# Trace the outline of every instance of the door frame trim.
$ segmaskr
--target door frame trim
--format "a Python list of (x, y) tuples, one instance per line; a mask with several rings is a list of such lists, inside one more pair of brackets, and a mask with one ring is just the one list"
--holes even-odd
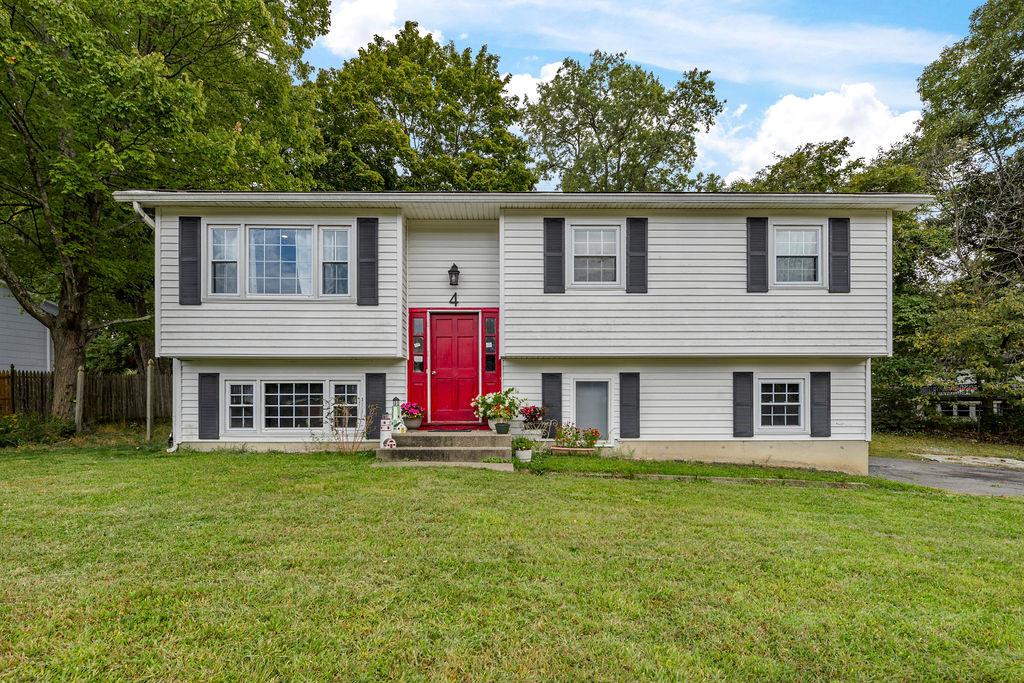
[(483, 381), (482, 352), (479, 351), (483, 332), (483, 311), (479, 309), (447, 308), (427, 308), (426, 313), (425, 341), (427, 345), (425, 349), (426, 390), (427, 404), (426, 415), (428, 424), (476, 424), (480, 420), (462, 421), (453, 421), (437, 422), (432, 419), (433, 401), (432, 388), (432, 366), (431, 321), (433, 315), (443, 315), (464, 314), (476, 316), (477, 334), (478, 359), (477, 366), (477, 394), (482, 393)]

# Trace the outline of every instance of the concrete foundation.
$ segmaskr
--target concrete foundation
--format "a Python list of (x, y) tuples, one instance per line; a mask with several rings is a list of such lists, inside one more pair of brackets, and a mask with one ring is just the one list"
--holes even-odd
[(639, 459), (664, 460), (682, 460), (770, 466), (807, 468), (836, 471), (854, 474), (868, 474), (868, 441), (824, 440), (801, 441), (793, 440), (769, 441), (765, 440), (705, 441), (650, 441), (623, 439), (620, 446), (633, 451), (633, 456)]

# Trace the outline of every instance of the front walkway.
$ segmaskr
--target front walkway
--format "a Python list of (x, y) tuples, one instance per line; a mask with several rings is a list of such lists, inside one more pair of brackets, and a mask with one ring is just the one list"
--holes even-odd
[(871, 457), (869, 461), (870, 474), (882, 478), (946, 490), (951, 492), (977, 495), (1024, 496), (1024, 470), (987, 466), (964, 465), (944, 462), (909, 460)]

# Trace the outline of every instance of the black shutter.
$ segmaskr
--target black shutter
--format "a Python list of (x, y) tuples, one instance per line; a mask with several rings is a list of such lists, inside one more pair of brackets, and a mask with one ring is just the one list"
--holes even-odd
[(747, 292), (767, 292), (769, 267), (768, 252), (768, 218), (747, 218)]
[(183, 217), (179, 217), (179, 305), (200, 305), (201, 301), (200, 233), (201, 218), (197, 217)]
[(375, 306), (379, 304), (378, 285), (378, 232), (379, 224), (377, 218), (357, 218), (357, 306)]
[(640, 438), (640, 374), (635, 372), (630, 373), (620, 373), (619, 377), (620, 387), (619, 405), (620, 409), (620, 422), (619, 429), (621, 438)]
[(734, 437), (752, 437), (754, 433), (754, 385), (752, 372), (733, 372), (733, 407)]
[(543, 293), (565, 293), (565, 247), (564, 218), (544, 218), (543, 255)]
[(627, 218), (626, 248), (626, 293), (647, 293), (648, 289), (648, 218)]
[(562, 417), (562, 375), (558, 373), (542, 373), (542, 384), (541, 391), (542, 407), (545, 412), (545, 418), (550, 424), (546, 438), (553, 438), (556, 426), (561, 423)]
[(219, 429), (220, 419), (219, 410), (220, 404), (219, 373), (199, 373), (198, 378), (198, 435), (200, 439), (219, 439)]
[(829, 372), (811, 372), (810, 377), (810, 436), (815, 437), (831, 437), (831, 385)]
[(366, 403), (367, 411), (366, 438), (371, 439), (380, 439), (380, 420), (389, 415), (386, 392), (386, 373), (366, 373), (365, 378)]
[(835, 293), (850, 293), (850, 218), (829, 218), (829, 291)]

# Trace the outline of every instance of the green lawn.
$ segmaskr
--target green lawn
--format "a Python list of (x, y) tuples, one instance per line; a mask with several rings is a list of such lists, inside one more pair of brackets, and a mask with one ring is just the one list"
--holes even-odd
[(994, 444), (959, 438), (920, 434), (904, 435), (875, 433), (870, 446), (870, 455), (879, 457), (912, 458), (917, 454), (958, 455), (1024, 459), (1024, 445), (1002, 444)]
[(668, 475), (710, 478), (718, 477), (735, 478), (802, 480), (829, 482), (855, 482), (874, 487), (902, 490), (920, 489), (914, 486), (873, 477), (852, 475), (836, 472), (806, 469), (682, 461), (663, 461), (641, 460), (611, 457), (550, 455), (536, 455), (529, 464), (516, 466), (537, 474), (564, 473), (604, 474), (628, 478), (640, 475)]
[(842, 679), (1022, 680), (1024, 673), (1024, 502), (876, 488), (842, 490), (507, 474), (479, 470), (370, 468), (368, 458), (318, 454), (165, 453), (154, 448), (90, 447), (0, 452), (0, 679), (322, 680), (439, 679), (561, 680)]

